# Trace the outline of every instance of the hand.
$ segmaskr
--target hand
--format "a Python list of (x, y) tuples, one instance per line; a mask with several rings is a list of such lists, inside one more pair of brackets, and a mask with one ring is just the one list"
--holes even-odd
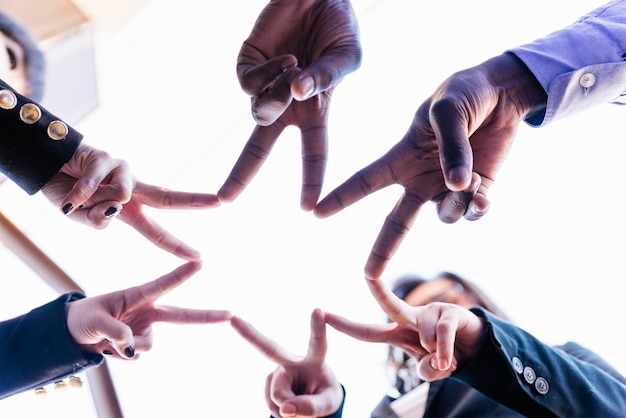
[(368, 195), (393, 184), (404, 186), (404, 193), (385, 221), (366, 263), (365, 273), (368, 279), (378, 279), (414, 222), (421, 207), (428, 201), (434, 201), (441, 220), (448, 223), (455, 222), (463, 216), (469, 220), (480, 219), (487, 211), (490, 205), (486, 195), (507, 155), (521, 121), (546, 104), (546, 95), (542, 87), (522, 62), (512, 55), (504, 54), (474, 67), (454, 74), (441, 84), (434, 94), (419, 107), (412, 123), (404, 137), (383, 156), (358, 172), (322, 199), (314, 210), (317, 217), (328, 217)]
[(67, 325), (71, 335), (83, 352), (106, 353), (122, 359), (137, 358), (139, 353), (150, 350), (153, 342), (152, 324), (156, 322), (166, 322), (180, 324), (199, 324), (223, 322), (228, 321), (232, 316), (230, 312), (223, 310), (199, 310), (155, 305), (156, 300), (183, 283), (201, 268), (202, 263), (196, 261), (186, 263), (173, 271), (155, 280), (139, 286), (98, 296), (76, 300), (66, 305)]
[(157, 246), (179, 257), (190, 260), (200, 260), (200, 253), (177, 238), (146, 216), (142, 210), (144, 205), (162, 209), (182, 209), (215, 207), (220, 205), (216, 195), (173, 191), (144, 183), (132, 177), (127, 162), (112, 157), (105, 152), (82, 144), (72, 157), (50, 181), (42, 189), (42, 193), (54, 204), (58, 205), (72, 219), (99, 229), (105, 228), (116, 215)]
[(242, 89), (252, 97), (252, 114), (257, 124), (228, 178), (218, 193), (219, 200), (226, 202), (233, 201), (252, 179), (266, 159), (279, 136), (286, 127), (292, 125), (298, 127), (301, 132), (303, 175), (301, 206), (304, 210), (312, 210), (321, 193), (327, 158), (327, 130), (329, 106), (334, 89), (346, 75), (360, 67), (362, 54), (356, 17), (348, 0), (277, 0), (269, 3), (259, 16), (250, 35), (241, 48), (237, 64), (237, 73)]
[(377, 302), (393, 322), (382, 325), (368, 325), (356, 323), (337, 315), (326, 313), (325, 317), (328, 324), (339, 331), (362, 341), (387, 343), (401, 349), (418, 361), (418, 371), (422, 379), (432, 381), (448, 377), (461, 365), (473, 358), (479, 347), (485, 328), (481, 319), (470, 311), (458, 305), (439, 302), (434, 302), (426, 305), (414, 307), (404, 302), (385, 287), (381, 280), (367, 280), (369, 287)]
[(267, 377), (265, 390), (266, 400), (273, 416), (278, 417), (316, 417), (330, 415), (339, 409), (343, 400), (343, 391), (334, 374), (325, 362), (327, 347), (326, 332), (323, 313), (317, 308), (311, 315), (311, 333), (308, 352), (304, 358), (295, 356), (287, 352), (276, 343), (258, 332), (252, 325), (237, 317), (231, 318), (231, 324), (236, 331), (270, 360), (277, 364), (276, 370)]

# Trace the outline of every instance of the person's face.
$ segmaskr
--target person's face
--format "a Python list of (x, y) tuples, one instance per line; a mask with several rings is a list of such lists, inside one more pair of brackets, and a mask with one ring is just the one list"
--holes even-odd
[(478, 305), (477, 299), (463, 288), (461, 284), (453, 280), (446, 278), (441, 278), (422, 283), (413, 290), (405, 297), (405, 301), (412, 306), (418, 306), (434, 302), (443, 302), (456, 304), (468, 309)]
[(26, 67), (24, 59), (24, 52), (20, 45), (4, 34), (0, 32), (0, 78), (21, 94), (28, 95), (28, 82), (26, 72)]

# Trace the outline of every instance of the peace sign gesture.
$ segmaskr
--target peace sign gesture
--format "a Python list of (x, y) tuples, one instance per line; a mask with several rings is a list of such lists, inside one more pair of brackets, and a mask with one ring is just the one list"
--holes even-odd
[(343, 390), (332, 371), (325, 362), (327, 344), (324, 314), (321, 310), (315, 309), (311, 316), (311, 333), (307, 355), (302, 357), (291, 354), (276, 343), (256, 330), (251, 324), (237, 317), (231, 318), (231, 324), (238, 333), (266, 357), (277, 364), (277, 368), (267, 377), (265, 391), (266, 401), (274, 417), (320, 417), (332, 414), (342, 406), (343, 396)]

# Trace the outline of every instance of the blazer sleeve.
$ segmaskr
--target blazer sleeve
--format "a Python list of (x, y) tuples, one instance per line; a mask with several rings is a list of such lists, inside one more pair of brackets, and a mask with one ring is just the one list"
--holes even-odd
[(611, 418), (623, 417), (626, 410), (626, 387), (623, 377), (604, 362), (596, 355), (578, 345), (574, 354), (568, 351), (567, 346), (559, 347), (548, 346), (520, 328), (498, 318), (481, 308), (473, 308), (472, 311), (486, 321), (486, 333), (478, 354), (452, 377), (473, 387), (493, 399), (526, 416), (539, 417), (596, 417)]
[(22, 392), (35, 389), (60, 380), (102, 363), (103, 355), (80, 352), (66, 325), (66, 304), (85, 296), (75, 291), (61, 297), (26, 314), (7, 321), (0, 322), (0, 399)]
[(508, 51), (520, 58), (534, 75), (548, 94), (546, 110), (525, 120), (530, 126), (543, 126), (555, 120), (604, 103), (626, 104), (626, 18), (626, 0), (614, 0), (590, 12), (571, 25), (527, 44), (513, 48)]
[(2, 133), (0, 137), (0, 172), (10, 179), (29, 194), (35, 194), (51, 179), (72, 156), (82, 141), (82, 135), (64, 122), (37, 103), (19, 94), (0, 79), (0, 128)]

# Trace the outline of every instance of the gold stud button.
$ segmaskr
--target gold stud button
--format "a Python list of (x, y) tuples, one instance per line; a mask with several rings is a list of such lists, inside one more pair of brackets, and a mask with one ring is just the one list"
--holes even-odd
[(27, 103), (20, 108), (19, 114), (22, 121), (28, 124), (34, 124), (40, 119), (42, 114), (40, 108), (36, 105), (31, 103)]
[(77, 376), (70, 376), (68, 380), (69, 386), (73, 388), (80, 388), (83, 386), (83, 382), (81, 378)]
[(48, 395), (48, 391), (44, 388), (43, 387), (35, 389), (35, 395), (38, 396), (44, 396)]
[(54, 389), (57, 390), (65, 390), (68, 388), (68, 384), (64, 381), (59, 381), (54, 383)]
[(65, 138), (69, 131), (67, 125), (61, 121), (57, 120), (50, 123), (47, 130), (48, 135), (51, 139), (56, 140), (61, 140)]
[(13, 92), (7, 89), (3, 89), (1, 90), (0, 91), (0, 108), (7, 110), (13, 109), (17, 104), (17, 98)]

